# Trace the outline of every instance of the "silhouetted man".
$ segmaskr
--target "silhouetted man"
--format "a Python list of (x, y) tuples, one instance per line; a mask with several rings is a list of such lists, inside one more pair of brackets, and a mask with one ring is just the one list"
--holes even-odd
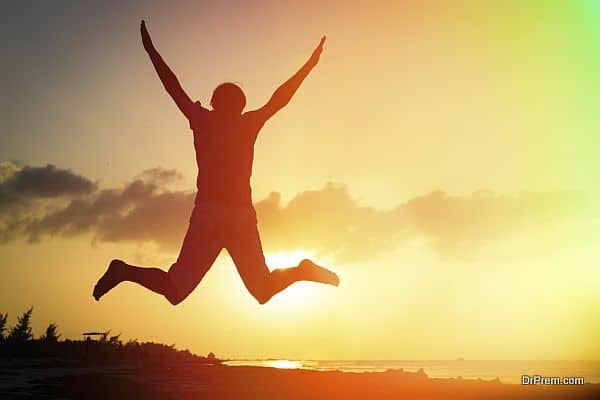
[(287, 104), (308, 74), (317, 65), (325, 40), (324, 36), (310, 58), (293, 76), (276, 90), (267, 104), (256, 110), (242, 113), (247, 101), (243, 91), (234, 83), (223, 83), (214, 90), (210, 103), (212, 110), (205, 109), (199, 102), (193, 102), (182, 88), (176, 77), (154, 47), (143, 20), (141, 26), (142, 42), (166, 90), (189, 121), (193, 133), (198, 171), (195, 205), (178, 259), (167, 272), (157, 268), (147, 268), (130, 265), (120, 260), (112, 260), (107, 270), (95, 286), (93, 295), (97, 301), (119, 283), (125, 281), (135, 282), (155, 292), (163, 295), (174, 305), (178, 304), (192, 292), (212, 265), (222, 248), (226, 248), (231, 256), (246, 287), (261, 305), (296, 281), (313, 281), (337, 286), (340, 280), (336, 274), (306, 259), (301, 261), (298, 266), (270, 271), (266, 265), (257, 226), (256, 214), (252, 203), (250, 181), (253, 159), (253, 149), (258, 133), (267, 120)]

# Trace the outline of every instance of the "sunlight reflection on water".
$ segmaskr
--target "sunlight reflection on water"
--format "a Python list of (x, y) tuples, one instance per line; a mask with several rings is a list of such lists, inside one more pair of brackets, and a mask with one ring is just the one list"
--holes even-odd
[(271, 360), (273, 361), (268, 361), (266, 362), (266, 366), (272, 367), (280, 369), (297, 369), (302, 367), (302, 363), (298, 361), (282, 360)]

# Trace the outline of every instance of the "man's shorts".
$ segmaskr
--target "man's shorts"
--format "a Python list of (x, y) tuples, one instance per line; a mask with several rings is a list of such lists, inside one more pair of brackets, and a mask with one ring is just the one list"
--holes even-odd
[(169, 269), (168, 274), (177, 292), (176, 298), (180, 301), (189, 295), (195, 288), (212, 265), (222, 248), (226, 248), (232, 258), (245, 285), (251, 293), (268, 279), (270, 273), (266, 264), (257, 227), (256, 213), (252, 206), (246, 207), (225, 206), (220, 204), (200, 203), (195, 205), (190, 220), (189, 226), (182, 245), (178, 259)]

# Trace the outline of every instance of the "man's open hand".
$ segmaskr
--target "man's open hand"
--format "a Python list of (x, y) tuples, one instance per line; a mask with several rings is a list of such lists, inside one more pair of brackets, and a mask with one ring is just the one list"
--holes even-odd
[(319, 60), (321, 53), (322, 53), (324, 44), (326, 40), (326, 36), (323, 36), (320, 41), (320, 42), (313, 52), (311, 58), (313, 65), (316, 65)]

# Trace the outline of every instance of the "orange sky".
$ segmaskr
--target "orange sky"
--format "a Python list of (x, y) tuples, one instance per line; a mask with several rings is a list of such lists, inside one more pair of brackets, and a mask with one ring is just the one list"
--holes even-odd
[[(599, 359), (600, 275), (597, 268), (598, 187), (598, 83), (600, 63), (595, 9), (583, 2), (546, 8), (533, 4), (490, 10), (473, 5), (463, 8), (408, 2), (365, 7), (361, 2), (311, 2), (285, 6), (269, 1), (252, 6), (228, 2), (204, 6), (185, 2), (169, 9), (136, 2), (129, 6), (54, 8), (29, 15), (18, 7), (4, 28), (10, 39), (3, 75), (8, 76), (12, 95), (1, 104), (7, 133), (0, 138), (0, 312), (10, 312), (9, 322), (33, 304), (36, 335), (50, 322), (56, 322), (65, 336), (76, 337), (85, 330), (111, 329), (127, 338), (159, 341), (227, 357), (474, 359)], [(159, 83), (138, 41), (138, 23), (145, 17), (155, 43), (192, 97), (206, 104), (216, 83), (229, 80), (239, 82), (246, 92), (250, 109), (258, 106), (305, 61), (323, 33), (329, 37), (321, 61), (287, 108), (265, 125), (256, 145), (253, 185), (267, 259), (272, 267), (292, 265), (308, 254), (339, 272), (343, 284), (337, 289), (301, 283), (260, 307), (245, 290), (228, 256), (220, 258), (193, 295), (177, 308), (131, 284), (124, 284), (97, 304), (91, 297), (92, 285), (113, 257), (166, 268), (176, 256), (189, 210), (196, 174), (191, 131)], [(133, 179), (152, 167), (179, 171), (179, 179), (157, 182), (151, 173), (140, 178), (155, 191), (119, 210), (118, 225), (102, 223), (108, 214), (83, 227), (84, 216), (56, 217), (34, 227), (26, 218), (44, 218), (78, 197), (97, 205), (104, 189), (118, 196)], [(27, 178), (27, 165), (57, 179), (67, 176), (82, 192), (36, 197), (9, 182)], [(149, 204), (164, 207), (163, 227), (127, 219), (128, 206), (152, 216)]]

